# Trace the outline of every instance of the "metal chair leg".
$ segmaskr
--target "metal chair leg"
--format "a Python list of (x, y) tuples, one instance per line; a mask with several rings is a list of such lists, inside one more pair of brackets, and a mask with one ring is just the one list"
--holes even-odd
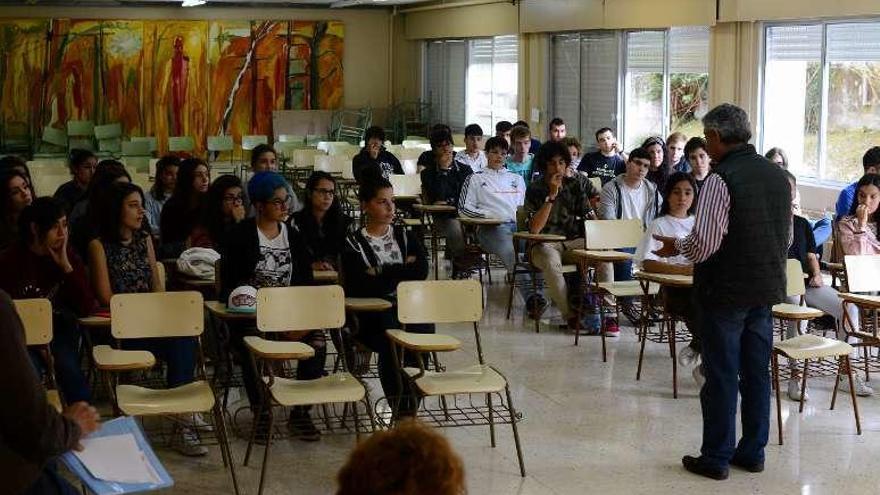
[(803, 368), (801, 384), (801, 389), (799, 409), (799, 413), (803, 413), (804, 402), (804, 398), (806, 387), (807, 374), (808, 370), (809, 359), (805, 359)]
[(857, 429), (857, 434), (861, 435), (862, 432), (860, 422), (860, 418), (858, 410), (857, 400), (855, 392), (853, 375), (852, 368), (850, 364), (849, 356), (845, 354), (844, 359), (846, 365), (850, 389), (851, 401), (852, 399), (854, 413)]
[(673, 387), (673, 398), (677, 400), (677, 377), (678, 373), (676, 356), (675, 327), (675, 321), (673, 318), (669, 318), (667, 324), (669, 340), (669, 345), (672, 361)]
[(492, 398), (491, 392), (486, 394), (487, 399), (488, 411), (489, 424), (491, 447), (493, 448), (497, 447), (496, 446), (494, 416)]
[(521, 474), (521, 477), (525, 477), (526, 475), (521, 444), (518, 432), (515, 409), (509, 387), (508, 384), (505, 388), (511, 425), (513, 432), (516, 450)]
[(647, 323), (644, 320), (640, 325), (640, 349), (637, 369), (637, 373), (636, 380), (639, 381), (642, 370), (643, 365), (643, 361), (646, 342)]
[(234, 491), (236, 495), (240, 493), (235, 467), (230, 445), (224, 416), (218, 404), (215, 401), (214, 412), (215, 425), (218, 433), (221, 451), (225, 461), (228, 461), (228, 466), (232, 479)]
[(261, 474), (258, 492), (258, 495), (262, 495), (264, 487), (265, 480), (268, 464), (269, 453), (272, 441), (272, 435), (274, 420), (274, 416), (270, 408), (269, 410), (268, 431), (264, 453), (263, 462), (261, 469)]
[(779, 384), (778, 357), (778, 353), (774, 350), (772, 353), (772, 358), (773, 378), (775, 391), (778, 434), (779, 445), (783, 445), (783, 431), (781, 409), (781, 404)]

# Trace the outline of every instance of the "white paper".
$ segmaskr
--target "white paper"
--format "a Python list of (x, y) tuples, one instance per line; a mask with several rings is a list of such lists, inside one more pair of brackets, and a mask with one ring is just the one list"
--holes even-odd
[(77, 457), (94, 477), (106, 481), (124, 483), (159, 483), (161, 480), (137, 444), (134, 435), (128, 434), (116, 435), (85, 439), (81, 442), (84, 447), (83, 451), (74, 451)]

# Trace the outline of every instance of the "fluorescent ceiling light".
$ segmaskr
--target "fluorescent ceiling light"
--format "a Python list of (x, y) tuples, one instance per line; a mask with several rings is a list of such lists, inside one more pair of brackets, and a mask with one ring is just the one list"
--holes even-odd
[(206, 0), (182, 0), (182, 7), (193, 7), (203, 5), (206, 3)]

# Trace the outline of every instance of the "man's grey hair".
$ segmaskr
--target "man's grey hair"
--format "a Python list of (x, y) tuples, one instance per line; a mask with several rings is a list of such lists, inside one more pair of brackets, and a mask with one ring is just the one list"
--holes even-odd
[(702, 120), (704, 128), (708, 130), (714, 130), (718, 132), (722, 143), (729, 144), (735, 144), (746, 143), (752, 138), (751, 125), (748, 115), (744, 109), (732, 104), (726, 103), (718, 106), (709, 111)]

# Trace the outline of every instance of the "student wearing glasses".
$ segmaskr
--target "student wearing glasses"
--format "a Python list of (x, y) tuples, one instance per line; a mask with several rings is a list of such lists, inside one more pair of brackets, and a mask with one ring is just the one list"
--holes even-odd
[(230, 232), (235, 226), (245, 218), (244, 195), (241, 180), (233, 175), (222, 175), (215, 180), (208, 189), (208, 196), (206, 205), (199, 223), (190, 235), (187, 243), (187, 247), (197, 247), (210, 248), (220, 251), (227, 243)]
[(306, 196), (305, 207), (293, 215), (292, 221), (300, 229), (305, 244), (312, 260), (312, 268), (316, 270), (337, 270), (339, 266), (339, 260), (345, 240), (353, 221), (349, 216), (343, 213), (341, 205), (337, 195), (336, 181), (331, 174), (321, 171), (314, 171), (306, 182)]

